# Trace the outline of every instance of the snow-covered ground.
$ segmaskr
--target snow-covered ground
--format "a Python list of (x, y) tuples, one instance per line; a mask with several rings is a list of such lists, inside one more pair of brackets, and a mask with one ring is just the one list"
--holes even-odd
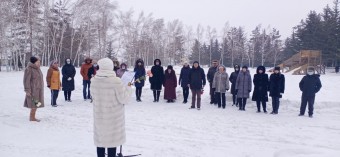
[[(201, 111), (187, 109), (191, 104), (182, 104), (181, 88), (177, 88), (178, 99), (176, 103), (168, 104), (163, 101), (159, 103), (152, 103), (153, 98), (148, 83), (143, 91), (142, 103), (136, 103), (134, 95), (126, 108), (127, 143), (123, 147), (125, 155), (141, 153), (143, 157), (254, 157), (336, 157), (340, 156), (340, 98), (339, 94), (340, 84), (339, 80), (340, 76), (333, 73), (321, 76), (323, 87), (316, 97), (315, 112), (314, 118), (298, 117), (300, 94), (298, 84), (302, 76), (295, 76), (286, 74), (286, 91), (283, 97), (278, 115), (256, 113), (255, 103), (248, 101), (246, 112), (239, 112), (236, 107), (232, 107), (230, 93), (227, 98), (227, 108), (223, 110), (209, 104), (208, 86), (206, 86)], [(0, 72), (0, 133), (0, 157), (92, 157), (96, 156), (95, 147), (93, 143), (93, 124), (92, 104), (82, 100), (82, 83), (78, 68), (76, 79), (76, 89), (72, 94), (73, 103), (64, 102), (63, 93), (59, 93), (58, 108), (53, 108), (49, 105), (50, 97), (49, 91), (45, 88), (45, 97), (46, 107), (38, 110), (37, 115), (42, 121), (38, 123), (28, 121), (29, 110), (23, 107), (24, 95), (22, 82), (23, 72)], [(271, 103), (269, 102), (267, 111), (271, 111)], [(45, 75), (48, 68), (42, 68)], [(176, 67), (177, 75), (181, 67)], [(228, 69), (228, 73), (232, 73), (232, 69)], [(252, 74), (255, 69), (251, 69)]]

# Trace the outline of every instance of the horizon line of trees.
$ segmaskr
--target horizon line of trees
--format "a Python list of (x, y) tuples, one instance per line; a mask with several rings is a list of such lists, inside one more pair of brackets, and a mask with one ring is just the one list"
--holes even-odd
[(195, 27), (185, 25), (179, 20), (166, 21), (162, 18), (156, 18), (152, 15), (141, 12), (137, 14), (132, 10), (124, 11), (118, 10), (118, 2), (111, 0), (75, 0), (3, 0), (0, 4), (0, 13), (2, 17), (0, 21), (0, 62), (10, 58), (15, 70), (19, 70), (21, 65), (26, 66), (29, 56), (39, 56), (44, 66), (49, 65), (49, 61), (57, 59), (62, 63), (67, 58), (71, 58), (74, 65), (80, 66), (86, 57), (90, 57), (96, 60), (105, 57), (132, 65), (140, 58), (144, 60), (146, 65), (153, 65), (154, 59), (158, 58), (162, 60), (164, 65), (170, 64), (176, 65), (188, 62), (198, 61), (203, 65), (209, 65), (212, 60), (219, 60), (223, 65), (231, 67), (235, 64), (247, 65), (252, 67), (260, 65), (271, 66), (276, 66), (286, 59), (303, 49), (321, 50), (323, 54), (323, 62), (330, 66), (338, 65), (340, 48), (339, 35), (340, 28), (339, 1), (335, 0), (332, 7), (326, 6), (322, 14), (311, 11), (307, 18), (293, 28), (291, 37), (282, 40), (279, 29), (257, 25), (251, 32), (246, 32), (243, 27), (230, 26), (227, 21), (220, 32), (212, 27), (199, 25)]

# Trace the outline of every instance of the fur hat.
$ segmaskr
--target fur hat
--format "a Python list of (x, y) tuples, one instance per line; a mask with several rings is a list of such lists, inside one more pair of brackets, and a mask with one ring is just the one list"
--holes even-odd
[(113, 61), (111, 59), (107, 58), (102, 58), (104, 59), (100, 59), (98, 62), (98, 64), (100, 68), (100, 70), (105, 70), (112, 71), (114, 66), (113, 65)]

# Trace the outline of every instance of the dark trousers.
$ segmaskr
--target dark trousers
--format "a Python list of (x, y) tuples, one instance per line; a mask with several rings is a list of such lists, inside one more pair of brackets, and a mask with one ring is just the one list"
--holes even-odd
[(64, 93), (65, 101), (70, 100), (71, 100), (71, 92), (73, 91), (64, 91)]
[(238, 106), (237, 94), (233, 94), (232, 96), (233, 102), (234, 105)]
[(196, 104), (196, 100), (197, 102), (197, 108), (200, 108), (201, 106), (201, 90), (194, 89), (190, 90), (192, 91), (192, 104), (191, 108), (195, 108)]
[(300, 110), (300, 114), (303, 115), (305, 114), (306, 106), (307, 108), (307, 102), (308, 104), (308, 113), (309, 115), (313, 115), (314, 108), (315, 96), (315, 95), (313, 96), (302, 96), (302, 98)]
[(182, 87), (183, 91), (183, 93), (184, 101), (187, 102), (189, 94), (189, 87)]
[(262, 102), (263, 111), (266, 112), (267, 112), (266, 107), (266, 101), (256, 101), (257, 107), (258, 112), (261, 112), (261, 104)]
[(91, 99), (90, 88), (91, 83), (90, 80), (83, 80), (83, 98), (86, 99)]
[[(107, 156), (110, 157), (116, 157), (116, 148), (107, 148)], [(97, 157), (105, 157), (105, 148), (99, 147), (97, 147)]]
[(57, 99), (59, 94), (59, 90), (51, 90), (51, 105), (57, 105)]
[(217, 92), (216, 91), (215, 96), (217, 100), (218, 106), (220, 109), (221, 105), (224, 109), (226, 106), (226, 97), (225, 93), (221, 93)]
[(144, 87), (136, 87), (136, 96), (137, 100), (140, 100), (141, 98), (142, 92), (142, 88)]
[(272, 97), (272, 103), (273, 113), (279, 114), (278, 113), (278, 112), (280, 104), (280, 98), (278, 97)]
[(157, 101), (158, 103), (160, 95), (161, 91), (162, 90), (153, 90), (154, 101)]
[(238, 98), (239, 110), (245, 110), (245, 107), (247, 102), (247, 98)]
[(209, 82), (210, 90), (210, 101), (211, 99), (210, 103), (215, 103), (213, 104), (217, 103), (217, 99), (215, 97), (215, 91), (212, 87), (212, 82)]

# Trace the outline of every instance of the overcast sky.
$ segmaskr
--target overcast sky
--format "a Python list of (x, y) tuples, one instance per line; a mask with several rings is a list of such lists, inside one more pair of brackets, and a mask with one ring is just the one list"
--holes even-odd
[(199, 24), (206, 26), (209, 25), (216, 28), (220, 32), (223, 27), (225, 22), (229, 22), (230, 26), (241, 26), (245, 28), (248, 34), (260, 23), (264, 27), (270, 26), (279, 29), (282, 37), (286, 37), (290, 36), (293, 27), (298, 24), (301, 20), (306, 18), (310, 10), (315, 10), (320, 13), (324, 7), (328, 4), (333, 7), (333, 0), (118, 0), (120, 10), (126, 11), (132, 8), (137, 12), (143, 11), (146, 13), (153, 13), (155, 18), (163, 18), (167, 21), (177, 19), (181, 20), (184, 24), (193, 26), (194, 28)]

